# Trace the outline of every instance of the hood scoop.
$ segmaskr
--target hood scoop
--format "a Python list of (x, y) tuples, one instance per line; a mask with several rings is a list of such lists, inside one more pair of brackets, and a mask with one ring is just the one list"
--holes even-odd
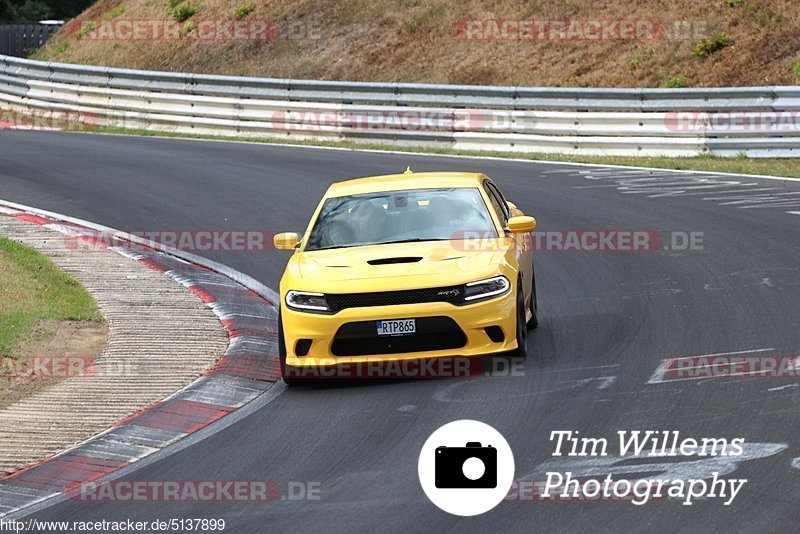
[(392, 258), (382, 258), (378, 259), (368, 260), (367, 263), (371, 265), (403, 264), (404, 263), (416, 263), (422, 260), (422, 257), (394, 257)]

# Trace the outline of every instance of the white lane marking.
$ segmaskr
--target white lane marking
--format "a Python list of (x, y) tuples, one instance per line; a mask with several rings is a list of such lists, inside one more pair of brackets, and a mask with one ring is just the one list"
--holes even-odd
[[(726, 183), (724, 184), (698, 185), (685, 187), (669, 188), (655, 188), (648, 191), (622, 191), (622, 193), (635, 193), (639, 192), (644, 193), (650, 193), (647, 198), (656, 198), (678, 196), (685, 196), (697, 194), (707, 194), (709, 189), (721, 188), (729, 186), (731, 184)], [(696, 191), (696, 193), (692, 193), (692, 191)]]
[(603, 376), (588, 378), (583, 378), (572, 380), (565, 380), (557, 382), (560, 384), (567, 384), (567, 387), (562, 389), (574, 388), (589, 384), (596, 381), (599, 385), (595, 388), (599, 390), (606, 389), (615, 382), (617, 377), (613, 375), (609, 376)]
[(763, 348), (763, 349), (741, 350), (743, 351), (728, 352), (705, 354), (683, 357), (675, 359), (682, 359), (703, 357), (707, 357), (722, 356), (743, 354), (747, 353), (756, 352), (764, 352), (774, 350), (774, 348)]
[[(775, 348), (764, 348), (757, 349), (729, 352), (716, 353), (672, 358), (662, 360), (646, 384), (656, 384), (670, 382), (692, 380), (708, 379), (709, 377), (705, 376), (701, 377), (671, 378), (666, 378), (666, 368), (668, 363), (672, 361), (706, 357), (725, 356), (773, 351)], [(737, 374), (729, 374), (728, 376), (740, 376)]]
[(656, 384), (666, 382), (663, 378), (665, 377), (666, 371), (667, 360), (662, 360), (659, 365), (646, 383), (647, 384)]
[(800, 211), (788, 211), (787, 213), (796, 215), (800, 215)]
[(800, 469), (800, 457), (792, 459), (791, 463), (791, 467), (795, 469)]
[[(600, 185), (578, 186), (573, 189), (585, 189), (614, 187), (622, 194), (644, 195), (650, 198), (689, 196), (700, 196), (705, 200), (710, 200), (722, 206), (731, 206), (741, 209), (790, 209), (800, 207), (799, 192), (777, 192), (777, 188), (765, 187), (761, 183), (732, 180), (730, 175), (719, 173), (712, 175), (699, 173), (693, 176), (670, 174), (663, 172), (646, 174), (642, 172), (631, 171), (625, 172), (612, 172), (608, 169), (580, 171), (576, 174), (588, 180), (601, 181)], [(741, 193), (736, 196), (731, 193)]]
[(619, 367), (621, 364), (610, 364), (608, 365), (603, 365), (591, 366), (572, 368), (559, 369), (555, 369), (551, 372), (568, 372), (590, 370), (599, 369), (603, 369)]
[(782, 198), (777, 197), (785, 197), (789, 196), (800, 195), (800, 192), (793, 192), (791, 193), (776, 193), (760, 194), (744, 197), (740, 200), (731, 200), (719, 203), (720, 206), (749, 204), (758, 205), (772, 205), (780, 203), (797, 202), (792, 199)]
[(615, 376), (608, 376), (606, 377), (600, 377), (597, 379), (601, 381), (600, 385), (596, 388), (599, 390), (602, 389), (606, 389), (610, 386), (615, 382), (617, 377)]
[[(776, 191), (780, 189), (776, 188), (768, 188), (757, 188), (738, 190), (726, 190), (717, 194), (723, 196), (714, 196), (702, 197), (702, 200), (717, 200), (736, 199), (749, 198), (756, 195), (742, 195), (738, 193), (748, 193), (764, 191)], [(701, 192), (700, 194), (705, 194), (707, 193)], [(726, 196), (731, 195), (733, 196)]]
[(587, 189), (606, 188), (616, 188), (619, 186), (616, 184), (602, 184), (602, 185), (580, 186), (576, 186), (572, 187), (572, 189), (581, 190)]
[(781, 208), (795, 208), (800, 207), (800, 199), (789, 202), (785, 202), (765, 203), (761, 204), (744, 206), (740, 206), (739, 209), (758, 209)]
[(795, 384), (790, 384), (778, 387), (770, 388), (767, 391), (771, 392), (776, 391), (778, 391), (789, 388), (793, 388), (798, 387), (798, 383), (793, 383)]
[[(608, 179), (612, 182), (598, 185), (586, 186), (578, 186), (574, 188), (610, 187), (618, 187), (623, 184), (628, 185), (636, 185), (643, 182), (647, 185), (649, 183), (656, 183), (660, 184), (668, 178), (675, 179), (675, 177), (664, 174), (662, 175), (650, 175), (638, 177), (621, 177), (615, 174), (615, 175), (604, 176), (590, 175), (585, 176), (585, 178), (599, 181)], [(689, 183), (686, 179), (681, 179), (675, 184), (684, 184)]]

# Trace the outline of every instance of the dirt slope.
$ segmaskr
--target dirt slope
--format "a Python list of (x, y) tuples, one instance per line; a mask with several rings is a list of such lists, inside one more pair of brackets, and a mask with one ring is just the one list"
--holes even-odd
[[(137, 68), (242, 75), (339, 80), (388, 81), (541, 86), (596, 86), (619, 87), (800, 85), (800, 11), (797, 0), (546, 0), (534, 2), (505, 0), (416, 0), (402, 1), (380, 0), (100, 0), (62, 30), (36, 57), (49, 60)], [(182, 37), (129, 40), (118, 30), (133, 21), (171, 21)], [(253, 39), (225, 39), (224, 23), (238, 20)], [(266, 39), (258, 37), (257, 21), (275, 21)], [(202, 28), (206, 37), (198, 40)]]

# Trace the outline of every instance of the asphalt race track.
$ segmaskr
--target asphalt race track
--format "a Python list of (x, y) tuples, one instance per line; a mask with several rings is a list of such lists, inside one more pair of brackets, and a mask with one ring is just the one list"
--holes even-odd
[[(508, 198), (539, 221), (539, 230), (647, 230), (661, 232), (703, 232), (702, 250), (630, 252), (538, 251), (536, 262), (541, 324), (529, 337), (529, 358), (523, 375), (449, 380), (379, 381), (370, 384), (286, 390), (262, 409), (209, 438), (128, 476), (140, 480), (267, 480), (320, 482), (319, 501), (180, 503), (87, 503), (69, 500), (35, 514), (41, 520), (225, 518), (228, 532), (442, 532), (465, 533), (646, 529), (653, 532), (699, 531), (791, 531), (800, 519), (800, 472), (792, 462), (800, 453), (800, 389), (792, 378), (716, 378), (677, 380), (657, 373), (665, 358), (725, 353), (800, 355), (800, 182), (485, 160), (192, 141), (33, 132), (0, 132), (0, 198), (78, 217), (123, 230), (303, 230), (315, 205), (330, 182), (353, 177), (400, 172), (409, 164), (415, 171), (450, 170), (482, 171), (494, 178)], [(730, 507), (713, 498), (687, 506), (671, 500), (637, 506), (627, 502), (505, 502), (484, 515), (463, 519), (441, 511), (428, 501), (417, 480), (417, 460), (422, 443), (441, 424), (467, 418), (487, 422), (504, 434), (514, 452), (517, 479), (541, 479), (553, 449), (551, 431), (578, 430), (581, 436), (613, 438), (618, 430), (679, 430), (682, 437), (745, 438), (744, 456), (719, 468), (749, 481)], [(276, 288), (287, 256), (286, 252), (218, 252), (207, 255)], [(675, 465), (639, 470), (703, 475), (712, 460), (674, 460)], [(577, 477), (618, 472), (578, 457), (562, 459)]]

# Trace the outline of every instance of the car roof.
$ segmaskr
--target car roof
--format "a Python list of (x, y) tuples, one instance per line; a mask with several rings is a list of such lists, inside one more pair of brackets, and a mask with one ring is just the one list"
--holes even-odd
[(332, 184), (326, 193), (325, 197), (336, 197), (360, 194), (411, 189), (454, 188), (478, 188), (487, 176), (481, 173), (451, 172), (431, 172), (413, 173), (407, 173), (367, 177), (344, 181)]

